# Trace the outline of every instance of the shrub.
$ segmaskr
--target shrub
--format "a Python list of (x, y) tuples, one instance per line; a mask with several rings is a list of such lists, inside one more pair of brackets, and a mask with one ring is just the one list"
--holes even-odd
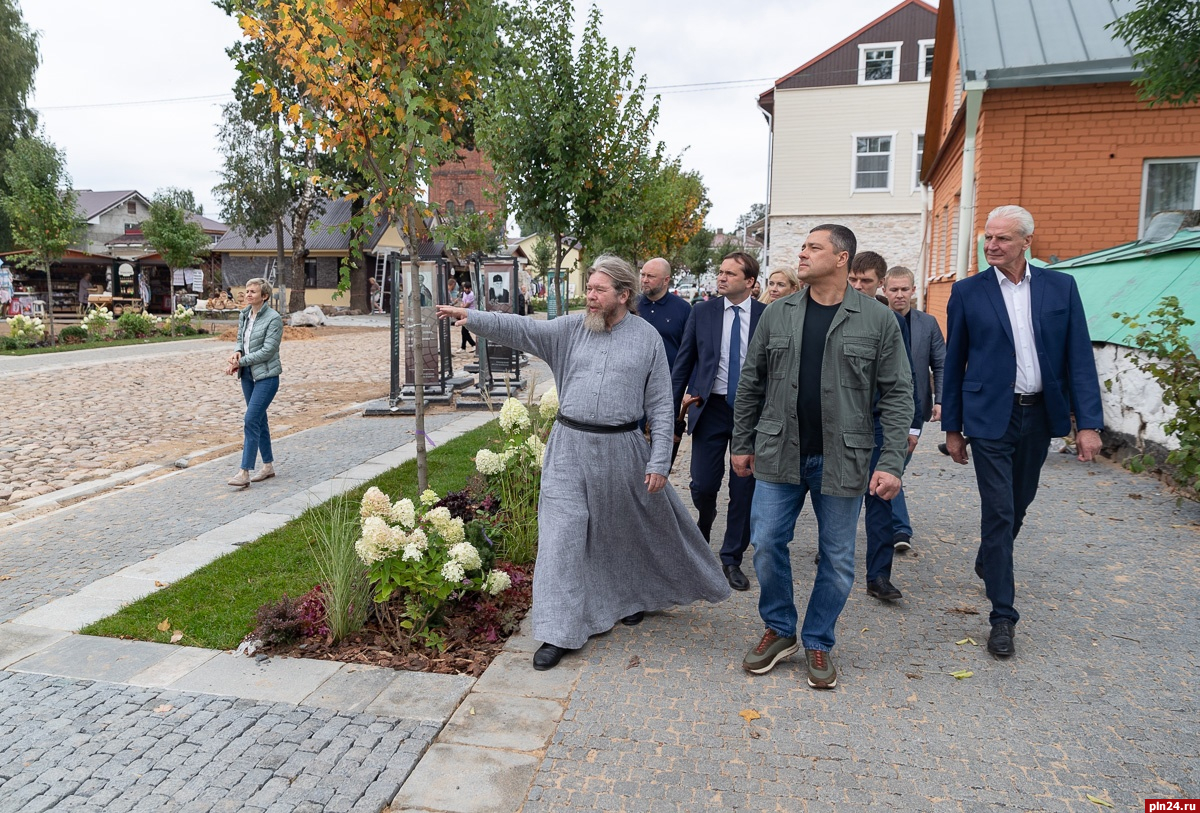
[(124, 312), (116, 321), (116, 336), (121, 339), (144, 338), (152, 335), (156, 330), (158, 321), (155, 317), (144, 313)]
[(82, 321), (82, 326), (88, 331), (89, 335), (95, 338), (101, 338), (107, 334), (111, 326), (113, 320), (113, 316), (106, 306), (89, 309)]
[(363, 496), (360, 509), (362, 536), (355, 545), (359, 557), (369, 570), (377, 610), (384, 624), (401, 644), (414, 640), (428, 647), (442, 650), (446, 639), (437, 629), (443, 608), (450, 602), (472, 593), (500, 594), (510, 586), (510, 577), (505, 571), (491, 568), (495, 555), (478, 523), (466, 524), (444, 507), (433, 507), (440, 498), (429, 489), (420, 497), (421, 515), (411, 500), (402, 499), (394, 503), (379, 488), (371, 487)]
[(64, 328), (59, 332), (59, 340), (66, 344), (78, 344), (87, 343), (89, 336), (88, 330), (84, 327), (71, 325)]
[(41, 319), (37, 317), (31, 318), (21, 315), (16, 315), (7, 319), (11, 338), (15, 344), (16, 349), (28, 347), (38, 343), (42, 340), (45, 334), (45, 328)]
[(322, 580), (323, 618), (328, 631), (336, 643), (363, 627), (371, 606), (371, 592), (367, 568), (359, 559), (356, 550), (358, 535), (357, 506), (348, 499), (339, 497), (331, 504), (328, 514), (313, 512), (305, 516), (304, 522)]
[[(1173, 468), (1171, 473), (1177, 484), (1193, 491), (1200, 480), (1200, 362), (1190, 345), (1184, 329), (1195, 325), (1194, 321), (1185, 317), (1177, 297), (1167, 296), (1160, 301), (1159, 307), (1149, 313), (1147, 322), (1140, 322), (1141, 315), (1112, 314), (1130, 329), (1141, 329), (1132, 337), (1136, 347), (1148, 356), (1127, 355), (1130, 362), (1137, 368), (1150, 375), (1161, 388), (1163, 402), (1176, 408), (1175, 416), (1163, 424), (1164, 431), (1178, 440), (1180, 447), (1167, 455), (1166, 463)], [(1135, 472), (1158, 465), (1152, 454), (1130, 457), (1125, 463)]]
[(277, 601), (262, 605), (255, 614), (255, 627), (246, 640), (261, 640), (266, 646), (283, 646), (294, 642), (302, 637), (328, 634), (323, 624), (323, 611), (321, 591), (319, 585), (297, 601), (290, 598), (286, 593)]

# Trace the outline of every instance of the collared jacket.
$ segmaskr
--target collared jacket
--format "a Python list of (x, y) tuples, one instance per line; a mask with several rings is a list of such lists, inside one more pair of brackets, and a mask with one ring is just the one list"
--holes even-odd
[(281, 375), (282, 369), (279, 352), (283, 331), (283, 323), (281, 315), (265, 303), (255, 318), (254, 331), (250, 334), (249, 353), (244, 350), (244, 335), (249, 323), (250, 307), (246, 307), (240, 312), (236, 348), (243, 353), (239, 361), (240, 366), (249, 370), (252, 380), (256, 381)]
[[(884, 445), (876, 468), (901, 478), (907, 451), (908, 429), (914, 421), (914, 397), (911, 371), (898, 321), (888, 308), (847, 286), (841, 307), (834, 316), (825, 341), (821, 375), (821, 394), (823, 429), (822, 495), (856, 497), (866, 492), (874, 443), (873, 407), (880, 412)], [(801, 482), (798, 410), (800, 346), (809, 294), (807, 288), (777, 301), (764, 311), (747, 351), (736, 395), (731, 453), (740, 455), (753, 454), (756, 480), (797, 485)]]

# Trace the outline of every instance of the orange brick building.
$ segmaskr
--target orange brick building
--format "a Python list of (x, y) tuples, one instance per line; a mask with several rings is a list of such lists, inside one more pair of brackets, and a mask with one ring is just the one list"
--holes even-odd
[[(1054, 15), (1053, 10), (1079, 11), (1080, 0), (1060, 0), (1028, 9), (994, 0), (941, 0), (921, 178), (929, 186), (922, 263), (926, 292), (923, 308), (943, 321), (952, 281), (978, 271), (978, 244), (989, 210), (1013, 202), (1031, 211), (1037, 224), (1031, 254), (1049, 263), (1138, 239), (1149, 215), (1162, 208), (1195, 208), (1200, 202), (1200, 182), (1188, 202), (1187, 179), (1173, 177), (1200, 168), (1200, 106), (1151, 108), (1137, 98), (1130, 50), (1103, 27), (1113, 20), (1094, 13)], [(963, 176), (964, 155), (973, 155), (971, 176)], [(1164, 194), (1159, 175), (1170, 181)]]
[(502, 201), (496, 189), (494, 169), (480, 151), (468, 148), (457, 150), (457, 159), (441, 165), (432, 171), (429, 194), (430, 206), (447, 216), (467, 212), (498, 213), (502, 208)]

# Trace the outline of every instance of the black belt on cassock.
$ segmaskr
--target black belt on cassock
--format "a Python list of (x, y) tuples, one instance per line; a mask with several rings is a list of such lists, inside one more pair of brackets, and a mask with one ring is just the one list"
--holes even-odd
[(569, 428), (585, 432), (601, 434), (614, 434), (632, 431), (638, 427), (638, 420), (619, 425), (603, 425), (587, 423), (574, 420), (559, 414), (555, 419), (560, 423)]

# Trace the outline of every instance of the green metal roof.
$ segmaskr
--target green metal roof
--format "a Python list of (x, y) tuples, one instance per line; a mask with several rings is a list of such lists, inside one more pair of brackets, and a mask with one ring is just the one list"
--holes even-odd
[[(1129, 315), (1146, 314), (1157, 307), (1164, 296), (1176, 296), (1188, 318), (1200, 322), (1200, 229), (1182, 229), (1172, 237), (1160, 242), (1132, 242), (1056, 263), (1050, 267), (1076, 276), (1088, 323), (1091, 341), (1132, 346), (1129, 329), (1113, 316), (1114, 311)], [(1189, 329), (1188, 337), (1193, 348), (1200, 349), (1200, 324)]]

